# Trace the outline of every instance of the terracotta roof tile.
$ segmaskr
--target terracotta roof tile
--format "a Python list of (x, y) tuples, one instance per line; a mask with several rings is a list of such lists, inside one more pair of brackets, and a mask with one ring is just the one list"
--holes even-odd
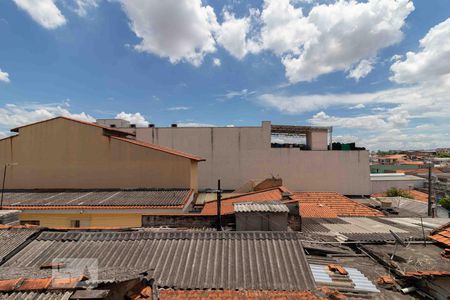
[(332, 209), (325, 205), (318, 203), (302, 203), (300, 204), (299, 205), (299, 211), (301, 216), (305, 218), (337, 218), (338, 216), (336, 212)]
[(413, 272), (407, 272), (406, 271), (405, 276), (416, 276), (420, 277), (427, 276), (450, 276), (450, 272), (446, 271), (443, 272), (439, 271), (417, 271)]
[(362, 204), (352, 200), (338, 193), (334, 192), (294, 192), (292, 198), (297, 201), (299, 201), (300, 206), (303, 204), (311, 204), (322, 205), (327, 207), (327, 212), (324, 211), (324, 214), (328, 214), (330, 210), (334, 212), (337, 216), (342, 217), (360, 217), (381, 216), (385, 215), (381, 212), (376, 210), (368, 207)]
[(87, 280), (88, 278), (84, 276), (68, 278), (54, 278), (50, 277), (44, 278), (21, 278), (4, 280), (0, 280), (0, 292), (23, 291), (33, 291), (52, 290), (75, 289), (81, 281)]
[(450, 224), (448, 224), (440, 230), (431, 235), (430, 238), (438, 242), (450, 247)]
[[(319, 298), (309, 291), (265, 291), (243, 290), (183, 290), (163, 289), (159, 289), (159, 299), (164, 300), (189, 299), (220, 299), (225, 300), (236, 299), (269, 299), (286, 300), (291, 299), (318, 300)], [(136, 297), (132, 300), (150, 299), (148, 288), (147, 290)]]
[(190, 154), (184, 152), (169, 148), (157, 145), (135, 140), (131, 140), (131, 139), (114, 136), (112, 136), (110, 138), (126, 142), (140, 146), (163, 152), (170, 154), (187, 158), (197, 161), (203, 161), (207, 160), (201, 157)]
[[(270, 189), (253, 192), (248, 193), (222, 199), (221, 204), (221, 211), (223, 215), (228, 214), (234, 213), (233, 203), (242, 202), (252, 202), (271, 201), (282, 200), (282, 194), (287, 188), (275, 187)], [(217, 214), (217, 201), (212, 201), (205, 204), (201, 213), (203, 215), (213, 215)]]

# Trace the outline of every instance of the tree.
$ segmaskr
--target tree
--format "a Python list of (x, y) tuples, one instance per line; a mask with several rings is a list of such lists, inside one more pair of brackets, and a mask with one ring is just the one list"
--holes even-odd
[(439, 202), (440, 205), (444, 208), (450, 211), (450, 197), (443, 197), (445, 198), (441, 198), (441, 200)]
[(409, 193), (409, 192), (393, 187), (392, 187), (386, 191), (386, 196), (389, 197), (400, 197), (409, 198), (413, 198)]

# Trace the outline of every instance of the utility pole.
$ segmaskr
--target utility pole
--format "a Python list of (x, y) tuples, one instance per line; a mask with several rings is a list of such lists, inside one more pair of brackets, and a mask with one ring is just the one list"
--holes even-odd
[(431, 196), (432, 188), (432, 170), (431, 163), (429, 163), (428, 166), (428, 216), (433, 216), (434, 218), (434, 213), (432, 213), (432, 200)]
[(221, 195), (222, 197), (221, 182), (219, 178), (218, 182), (217, 193), (217, 223), (216, 225), (217, 231), (222, 231), (222, 225), (221, 206)]
[(0, 210), (4, 209), (3, 208), (4, 192), (6, 179), (6, 175), (7, 167), (14, 166), (18, 164), (16, 163), (5, 163), (4, 167), (3, 178), (1, 194), (0, 206)]

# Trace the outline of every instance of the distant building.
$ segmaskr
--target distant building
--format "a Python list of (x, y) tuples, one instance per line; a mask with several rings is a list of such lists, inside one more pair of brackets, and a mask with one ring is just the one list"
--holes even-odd
[(403, 173), (382, 173), (380, 174), (371, 174), (370, 178), (372, 186), (372, 193), (377, 193), (386, 192), (388, 189), (393, 188), (401, 189), (406, 191), (411, 190), (415, 188), (423, 188), (426, 180), (423, 178), (411, 175), (407, 175)]
[[(151, 124), (147, 127), (132, 128), (129, 126), (122, 129), (135, 134), (137, 140), (143, 141), (188, 152), (206, 158), (206, 162), (199, 165), (199, 188), (203, 189), (216, 187), (217, 179), (222, 179), (222, 188), (229, 190), (234, 190), (253, 180), (259, 180), (274, 176), (282, 178), (285, 185), (292, 190), (325, 191), (334, 191), (348, 195), (369, 195), (371, 191), (369, 175), (369, 151), (361, 150), (348, 151), (342, 150), (331, 150), (332, 138), (332, 128), (326, 127), (273, 125), (268, 121), (264, 121), (261, 126), (249, 127), (177, 127), (176, 123), (169, 127), (158, 128)], [(115, 125), (115, 121), (99, 120), (98, 123), (106, 126)]]

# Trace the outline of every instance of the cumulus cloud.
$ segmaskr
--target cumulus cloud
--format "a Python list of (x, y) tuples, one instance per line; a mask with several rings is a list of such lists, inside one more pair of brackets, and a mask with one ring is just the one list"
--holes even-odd
[(13, 0), (19, 8), (27, 12), (32, 18), (35, 21), (42, 26), (47, 29), (54, 29), (63, 25), (66, 23), (66, 19), (56, 5), (54, 0)]
[(344, 128), (360, 128), (367, 129), (380, 128), (384, 128), (388, 127), (388, 123), (384, 119), (382, 116), (377, 115), (373, 115), (350, 117), (342, 117), (328, 116), (325, 112), (321, 111), (313, 116), (309, 121), (311, 124), (319, 126), (334, 126)]
[(405, 60), (398, 60), (391, 66), (391, 70), (393, 73), (391, 80), (398, 83), (417, 83), (427, 81), (433, 81), (437, 79), (441, 79), (448, 80), (448, 74), (450, 74), (450, 18), (430, 29), (428, 33), (420, 41), (420, 51), (416, 52), (407, 52)]
[(348, 77), (351, 78), (356, 79), (354, 80), (358, 81), (362, 78), (366, 77), (372, 70), (373, 68), (374, 60), (369, 60), (363, 59), (352, 69), (349, 72)]
[(5, 72), (0, 69), (0, 81), (3, 81), (9, 83), (10, 81), (9, 77), (9, 73)]
[(155, 54), (169, 59), (171, 63), (177, 63), (181, 61), (186, 61), (196, 66), (201, 64), (205, 55), (216, 50), (213, 32), (217, 29), (218, 25), (215, 14), (211, 6), (203, 5), (201, 0), (167, 0), (163, 1), (155, 0), (123, 0), (122, 5), (130, 21), (130, 26), (133, 32), (141, 39), (140, 43), (134, 46), (136, 50), (149, 53)]
[(125, 120), (131, 123), (132, 124), (136, 124), (136, 126), (141, 127), (147, 127), (149, 123), (142, 114), (138, 112), (134, 113), (131, 113), (121, 112), (117, 114), (115, 118)]
[[(376, 56), (378, 50), (394, 44), (400, 41), (403, 35), (401, 30), (407, 17), (415, 8), (410, 0), (370, 0), (364, 3), (359, 3), (355, 1), (339, 1), (328, 5), (324, 4), (313, 7), (305, 20), (315, 31), (308, 40), (300, 45), (300, 52), (298, 46), (289, 51), (283, 51), (287, 54), (281, 58), (286, 70), (286, 76), (291, 82), (310, 81), (323, 74), (338, 71), (348, 71), (353, 65)], [(293, 10), (292, 5), (287, 5), (288, 9)], [(297, 18), (303, 18), (299, 13)]]
[(68, 101), (64, 103), (52, 104), (28, 104), (19, 106), (15, 104), (7, 104), (0, 108), (0, 129), (4, 128), (5, 130), (35, 122), (59, 116), (63, 116), (77, 119), (90, 122), (96, 121), (93, 117), (83, 112), (81, 113), (73, 113), (69, 111), (69, 106)]
[(221, 66), (221, 60), (217, 58), (214, 58), (213, 61), (213, 65), (218, 67)]
[(222, 45), (230, 54), (239, 59), (241, 59), (250, 52), (257, 53), (260, 49), (258, 43), (248, 37), (251, 27), (251, 23), (252, 17), (257, 17), (259, 12), (256, 10), (251, 10), (251, 15), (243, 18), (236, 18), (233, 13), (224, 10), (224, 21), (216, 33), (218, 43)]

